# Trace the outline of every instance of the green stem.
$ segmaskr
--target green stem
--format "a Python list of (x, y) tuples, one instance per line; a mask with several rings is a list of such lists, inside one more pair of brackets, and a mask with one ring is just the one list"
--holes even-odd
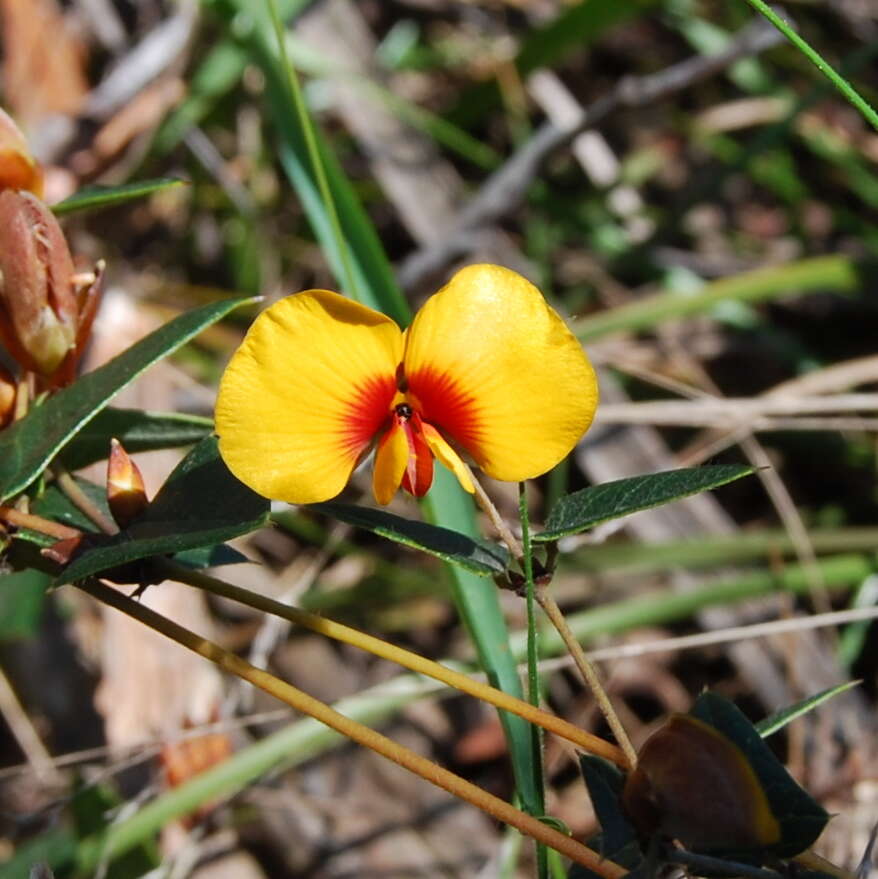
[[(538, 708), (540, 703), (540, 691), (538, 637), (536, 619), (532, 549), (529, 530), (529, 515), (527, 501), (526, 484), (522, 481), (519, 485), (519, 514), (522, 534), (521, 547), (522, 551), (521, 562), (525, 578), (526, 590), (527, 628), (528, 699), (533, 706)], [(545, 784), (543, 766), (543, 741), (541, 728), (531, 724), (532, 760), (532, 770), (537, 797), (537, 805), (542, 815), (545, 811)], [(538, 873), (540, 879), (548, 879), (549, 873), (547, 852), (544, 846), (538, 844), (536, 849)]]
[(298, 117), (319, 191), (335, 237), (345, 276), (347, 291), (354, 299), (359, 299), (355, 276), (350, 256), (324, 166), (310, 116), (305, 101), (298, 75), (290, 60), (287, 48), (285, 34), (278, 9), (277, 0), (266, 0), (268, 6), (278, 45), (280, 57), (286, 73), (290, 97)]
[(812, 47), (782, 18), (763, 0), (747, 0), (747, 2), (770, 22), (809, 60), (829, 79), (838, 91), (842, 93), (847, 100), (860, 111), (863, 117), (878, 131), (878, 114), (864, 98)]

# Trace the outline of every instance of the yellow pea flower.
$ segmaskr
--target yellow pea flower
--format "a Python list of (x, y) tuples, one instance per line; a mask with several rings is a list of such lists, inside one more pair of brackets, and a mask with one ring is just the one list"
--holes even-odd
[(456, 448), (468, 454), (488, 477), (517, 482), (547, 472), (568, 454), (591, 423), (599, 395), (594, 371), (577, 340), (535, 287), (514, 271), (494, 265), (473, 265), (461, 270), (424, 304), (405, 333), (387, 316), (327, 290), (310, 290), (289, 296), (268, 307), (255, 321), (222, 377), (215, 411), (220, 453), (233, 474), (262, 496), (297, 504), (325, 501), (339, 494), (360, 461), (377, 441), (372, 489), (379, 504), (388, 504), (399, 487), (420, 498), (432, 485), (434, 456), (454, 472), (464, 489), (474, 492), (470, 475)]

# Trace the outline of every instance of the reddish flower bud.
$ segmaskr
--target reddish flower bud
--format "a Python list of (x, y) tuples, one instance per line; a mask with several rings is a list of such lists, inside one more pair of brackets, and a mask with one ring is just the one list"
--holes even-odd
[(70, 561), (83, 542), (84, 535), (61, 539), (51, 545), (40, 550), (41, 555), (65, 567)]
[(43, 184), (42, 171), (30, 152), (24, 136), (12, 118), (0, 108), (0, 189), (28, 190), (38, 196), (42, 196)]
[(756, 775), (740, 748), (713, 727), (689, 715), (674, 714), (649, 738), (640, 751), (637, 766), (627, 778), (623, 793), (623, 806), (638, 831), (645, 836), (659, 833), (678, 840), (686, 847), (696, 851), (744, 851), (764, 848), (778, 841), (780, 829)]
[(11, 373), (0, 364), (0, 428), (5, 427), (12, 419), (14, 415), (17, 390), (17, 384)]
[(148, 501), (142, 476), (138, 468), (118, 440), (114, 438), (111, 442), (111, 449), (108, 463), (107, 486), (108, 505), (113, 516), (120, 528), (124, 528), (146, 508)]
[(55, 371), (76, 343), (78, 311), (73, 283), (74, 267), (65, 238), (54, 216), (47, 206), (30, 193), (7, 190), (0, 193), (0, 302), (2, 306), (0, 317), (0, 332), (10, 352), (25, 369), (47, 376)]

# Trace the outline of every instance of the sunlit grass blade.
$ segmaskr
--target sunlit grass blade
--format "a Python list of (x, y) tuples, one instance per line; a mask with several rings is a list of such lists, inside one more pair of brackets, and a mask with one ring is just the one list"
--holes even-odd
[[(311, 170), (313, 165), (298, 118), (290, 106), (286, 77), (267, 26), (255, 24), (244, 40), (253, 60), (265, 73), (269, 114), (279, 133), (281, 160), (337, 278), (344, 279), (343, 257), (319, 188)], [(401, 292), (377, 234), (331, 150), (317, 133), (316, 141), (356, 280), (351, 294), (364, 304), (383, 311), (405, 326), (411, 312)], [(508, 648), (508, 632), (494, 584), (460, 568), (449, 569), (456, 606), (475, 644), (481, 664), (493, 684), (515, 696), (522, 696), (521, 683)], [(424, 508), (428, 519), (434, 524), (478, 538), (472, 503), (454, 479), (440, 467)], [(514, 773), (524, 805), (530, 811), (535, 805), (535, 792), (530, 775), (530, 735), (528, 725), (519, 718), (501, 713), (509, 744)], [(239, 14), (248, 15), (253, 8), (249, 0), (220, 0), (218, 7), (225, 12), (230, 24)]]
[[(497, 587), (492, 582), (458, 567), (449, 567), (455, 603), (473, 641), (481, 666), (493, 685), (519, 698), (524, 696), (515, 661), (509, 650), (509, 635), (500, 604)], [(455, 477), (441, 466), (437, 466), (435, 482), (424, 503), (425, 514), (431, 523), (463, 532), (474, 539), (479, 538), (470, 497), (462, 491)], [(529, 725), (516, 716), (500, 712), (508, 744), (517, 787), (525, 810), (538, 814), (540, 800), (531, 770), (531, 734)]]
[(85, 187), (62, 201), (51, 206), (52, 211), (59, 216), (91, 210), (112, 207), (149, 196), (157, 192), (186, 184), (186, 181), (178, 178), (166, 177), (132, 182), (115, 186), (93, 185)]
[(769, 737), (795, 719), (800, 717), (837, 695), (859, 685), (863, 681), (853, 680), (831, 687), (798, 702), (767, 717), (755, 724), (755, 728), (763, 738)]
[[(291, 100), (287, 71), (278, 53), (276, 40), (264, 15), (254, 15), (258, 7), (264, 7), (265, 0), (255, 3), (244, 0), (220, 0), (215, 7), (224, 13), (230, 24), (240, 15), (251, 19), (252, 27), (242, 40), (252, 61), (257, 64), (265, 76), (268, 114), (278, 134), (280, 160), (339, 284), (348, 294), (369, 306), (385, 312), (403, 325), (407, 324), (410, 313), (376, 232), (333, 153), (315, 127), (313, 140), (320, 158), (317, 164), (310, 152), (306, 129)], [(327, 201), (315, 166), (322, 168), (329, 197)]]
[(783, 296), (796, 295), (816, 290), (852, 293), (861, 287), (861, 269), (847, 256), (833, 255), (811, 258), (784, 265), (758, 269), (709, 283), (692, 295), (682, 296), (677, 293), (661, 293), (581, 319), (573, 324), (574, 333), (585, 342), (615, 333), (647, 330), (667, 320), (678, 319), (701, 313), (726, 300), (754, 303), (773, 300)]

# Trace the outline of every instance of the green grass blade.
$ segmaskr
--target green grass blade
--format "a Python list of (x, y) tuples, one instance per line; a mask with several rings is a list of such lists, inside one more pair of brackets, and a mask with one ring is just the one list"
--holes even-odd
[(848, 293), (858, 290), (861, 284), (860, 268), (846, 256), (832, 255), (812, 258), (780, 266), (758, 269), (707, 284), (693, 295), (684, 297), (676, 293), (661, 293), (576, 321), (572, 328), (581, 341), (589, 341), (615, 333), (647, 330), (667, 320), (683, 318), (706, 311), (718, 303), (727, 300), (754, 303), (776, 299), (782, 296), (818, 290), (831, 290)]
[(143, 198), (168, 188), (184, 185), (186, 181), (176, 178), (157, 178), (159, 179), (142, 180), (115, 186), (93, 185), (85, 187), (62, 201), (52, 205), (52, 211), (58, 216), (79, 212), (116, 206), (134, 200)]
[(837, 695), (859, 685), (863, 681), (856, 680), (844, 682), (808, 697), (769, 716), (755, 724), (755, 728), (762, 738), (767, 738), (795, 719), (800, 717)]
[[(355, 297), (363, 303), (384, 312), (405, 326), (411, 313), (374, 229), (337, 161), (318, 133), (316, 138), (344, 237), (350, 249), (356, 281)], [(311, 175), (302, 131), (288, 101), (278, 58), (266, 36), (266, 28), (254, 26), (244, 38), (253, 60), (265, 73), (269, 112), (280, 134), (281, 160), (337, 277), (341, 277), (341, 262), (316, 182)], [(515, 663), (509, 651), (508, 632), (494, 584), (460, 568), (449, 568), (456, 606), (474, 642), (482, 666), (495, 685), (520, 698), (522, 690)], [(478, 539), (472, 503), (451, 475), (437, 466), (436, 478), (425, 505), (425, 514), (432, 523)], [(525, 807), (531, 809), (536, 801), (530, 773), (530, 744), (528, 723), (515, 716), (507, 716), (501, 712), (516, 780)], [(249, 14), (250, 0), (218, 0), (218, 7), (231, 23), (237, 16)]]
[[(474, 644), (481, 666), (494, 686), (520, 698), (523, 692), (515, 661), (509, 649), (509, 634), (500, 605), (497, 588), (494, 583), (457, 567), (449, 568), (455, 603)], [(434, 524), (460, 531), (475, 539), (480, 537), (474, 517), (471, 498), (464, 493), (451, 473), (437, 464), (434, 484), (424, 503), (425, 517)], [(531, 741), (529, 724), (520, 718), (501, 711), (500, 716), (506, 735), (517, 787), (525, 810), (538, 814), (538, 795), (531, 771)]]
[(820, 72), (824, 74), (841, 94), (853, 105), (874, 128), (878, 131), (878, 114), (864, 98), (808, 43), (779, 15), (763, 0), (745, 0), (778, 29)]
[[(278, 134), (281, 163), (302, 204), (315, 235), (339, 283), (352, 297), (369, 306), (385, 312), (403, 326), (411, 315), (375, 230), (334, 155), (315, 127), (313, 141), (320, 158), (330, 205), (334, 206), (341, 234), (336, 234), (332, 207), (328, 207), (309, 152), (307, 135), (300, 117), (290, 102), (285, 65), (279, 57), (268, 22), (253, 15), (253, 4), (248, 0), (218, 0), (214, 8), (223, 13), (230, 28), (243, 16), (250, 21), (251, 27), (241, 38), (251, 61), (259, 66), (265, 76), (268, 114)], [(350, 261), (350, 273), (345, 269), (348, 257)]]

